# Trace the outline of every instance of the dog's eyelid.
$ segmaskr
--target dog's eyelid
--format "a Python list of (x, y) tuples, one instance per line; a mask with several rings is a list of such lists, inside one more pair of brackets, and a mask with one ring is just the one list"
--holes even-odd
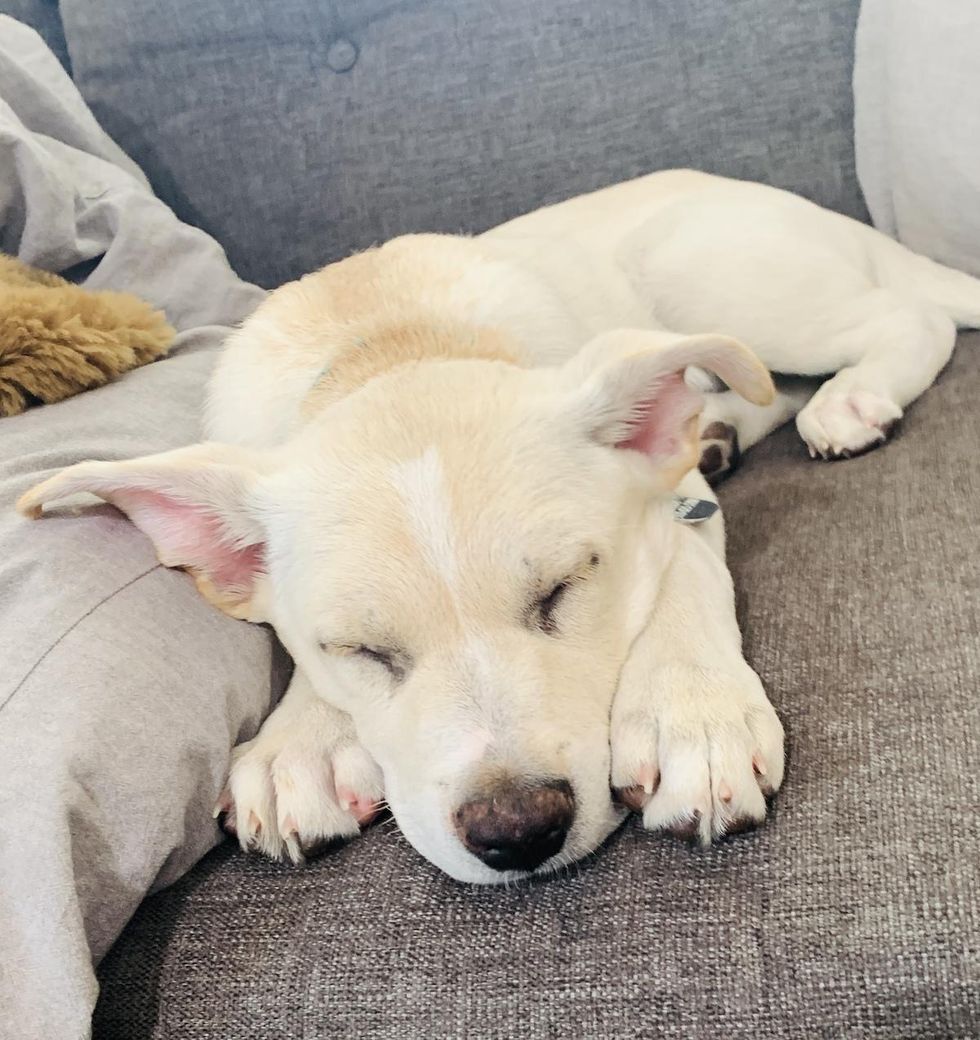
[(548, 585), (542, 585), (542, 591), (539, 595), (539, 602), (547, 598), (563, 586), (570, 587), (588, 579), (601, 563), (601, 557), (598, 552), (592, 551), (582, 555), (580, 563), (568, 570), (564, 576)]
[(317, 641), (322, 651), (340, 656), (359, 657), (383, 666), (390, 674), (395, 681), (399, 682), (404, 679), (411, 665), (411, 660), (408, 654), (399, 648), (371, 643), (360, 643), (341, 641), (321, 640)]
[(584, 582), (601, 563), (599, 553), (592, 551), (584, 558), (584, 562), (575, 568), (559, 581), (555, 583), (542, 595), (539, 591), (535, 596), (528, 614), (530, 623), (544, 633), (550, 635), (557, 635), (558, 627), (554, 614), (561, 604), (566, 594), (571, 588)]
[(572, 579), (564, 579), (551, 588), (544, 596), (537, 597), (530, 613), (530, 618), (532, 625), (547, 635), (556, 635), (558, 631), (558, 625), (554, 615), (566, 593), (572, 584)]
[(400, 652), (393, 645), (388, 645), (382, 640), (375, 640), (361, 641), (355, 638), (331, 638), (323, 637), (318, 639), (318, 646), (324, 652), (341, 655), (348, 655), (367, 650), (375, 651), (379, 653), (389, 653), (394, 654)]

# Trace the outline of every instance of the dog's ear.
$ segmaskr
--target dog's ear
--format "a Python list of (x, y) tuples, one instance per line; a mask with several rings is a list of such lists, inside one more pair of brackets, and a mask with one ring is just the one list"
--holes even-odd
[(84, 491), (103, 499), (124, 512), (152, 541), (161, 564), (183, 568), (193, 575), (200, 592), (213, 604), (232, 616), (254, 621), (267, 620), (263, 604), (266, 534), (255, 499), (255, 488), (261, 475), (272, 467), (266, 457), (229, 445), (206, 443), (133, 460), (118, 462), (83, 462), (66, 469), (22, 495), (16, 507), (28, 517), (41, 517), (44, 505)]
[(698, 417), (703, 406), (703, 395), (684, 380), (685, 370), (694, 365), (720, 377), (729, 387), (751, 402), (764, 406), (772, 401), (774, 389), (769, 372), (749, 349), (731, 337), (711, 334), (684, 337), (669, 333), (624, 329), (603, 334), (590, 342), (566, 367), (566, 376), (577, 386), (575, 407), (590, 436), (603, 445), (642, 453), (657, 465), (659, 477), (666, 487), (673, 487), (698, 460)]

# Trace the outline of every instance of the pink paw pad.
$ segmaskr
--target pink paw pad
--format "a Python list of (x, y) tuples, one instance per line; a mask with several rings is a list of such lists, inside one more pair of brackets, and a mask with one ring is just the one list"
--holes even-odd
[(234, 810), (234, 801), (229, 790), (225, 789), (220, 794), (213, 809), (213, 817), (219, 821), (221, 827), (226, 833), (237, 836), (237, 829)]
[(363, 797), (348, 788), (338, 787), (337, 792), (337, 798), (342, 809), (352, 813), (360, 826), (365, 826), (373, 820), (380, 810), (381, 803), (372, 799)]
[(659, 784), (660, 776), (659, 771), (652, 764), (641, 767), (637, 772), (635, 785), (616, 789), (615, 796), (618, 801), (633, 811), (642, 811), (655, 792)]

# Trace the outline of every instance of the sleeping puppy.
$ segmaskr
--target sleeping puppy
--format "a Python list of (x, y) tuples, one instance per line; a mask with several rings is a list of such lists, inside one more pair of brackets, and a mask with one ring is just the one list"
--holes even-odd
[[(719, 514), (693, 526), (674, 518), (676, 495), (714, 501), (697, 462), (716, 470), (792, 415), (812, 454), (841, 457), (874, 447), (948, 359), (958, 324), (980, 319), (980, 283), (915, 256), (871, 229), (774, 189), (678, 171), (652, 175), (527, 215), (475, 239), (432, 235), (403, 237), (279, 288), (231, 338), (213, 379), (206, 443), (131, 462), (82, 462), (26, 493), (19, 506), (29, 516), (70, 493), (90, 492), (120, 507), (152, 540), (162, 563), (190, 571), (204, 597), (235, 617), (272, 624), (297, 664), (291, 686), (256, 738), (238, 748), (218, 807), (243, 846), (296, 861), (325, 840), (354, 835), (385, 798), (412, 845), (455, 879), (486, 884), (554, 870), (592, 851), (632, 807), (652, 830), (667, 829), (705, 843), (762, 821), (783, 774), (783, 730), (758, 678), (742, 655)], [(769, 371), (832, 376), (812, 395), (775, 393)], [(729, 389), (703, 398), (707, 378)]]

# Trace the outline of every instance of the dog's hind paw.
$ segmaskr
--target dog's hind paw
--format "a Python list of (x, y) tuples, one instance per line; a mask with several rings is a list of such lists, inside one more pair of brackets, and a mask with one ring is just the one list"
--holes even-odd
[(902, 416), (902, 410), (893, 402), (873, 392), (857, 389), (843, 390), (832, 387), (833, 380), (822, 387), (799, 413), (796, 420), (798, 430), (813, 458), (836, 459), (853, 457), (877, 447), (887, 439)]
[[(383, 793), (380, 769), (357, 742), (350, 726), (310, 725), (310, 719), (296, 719), (294, 726), (265, 725), (256, 738), (235, 748), (228, 782), (213, 811), (227, 832), (236, 836), (243, 850), (257, 850), (270, 857), (300, 863), (335, 842), (356, 836), (381, 808)], [(341, 714), (323, 704), (323, 716)]]
[(741, 456), (737, 431), (733, 425), (716, 420), (705, 426), (700, 435), (700, 451), (699, 470), (711, 486), (718, 484), (738, 466)]

